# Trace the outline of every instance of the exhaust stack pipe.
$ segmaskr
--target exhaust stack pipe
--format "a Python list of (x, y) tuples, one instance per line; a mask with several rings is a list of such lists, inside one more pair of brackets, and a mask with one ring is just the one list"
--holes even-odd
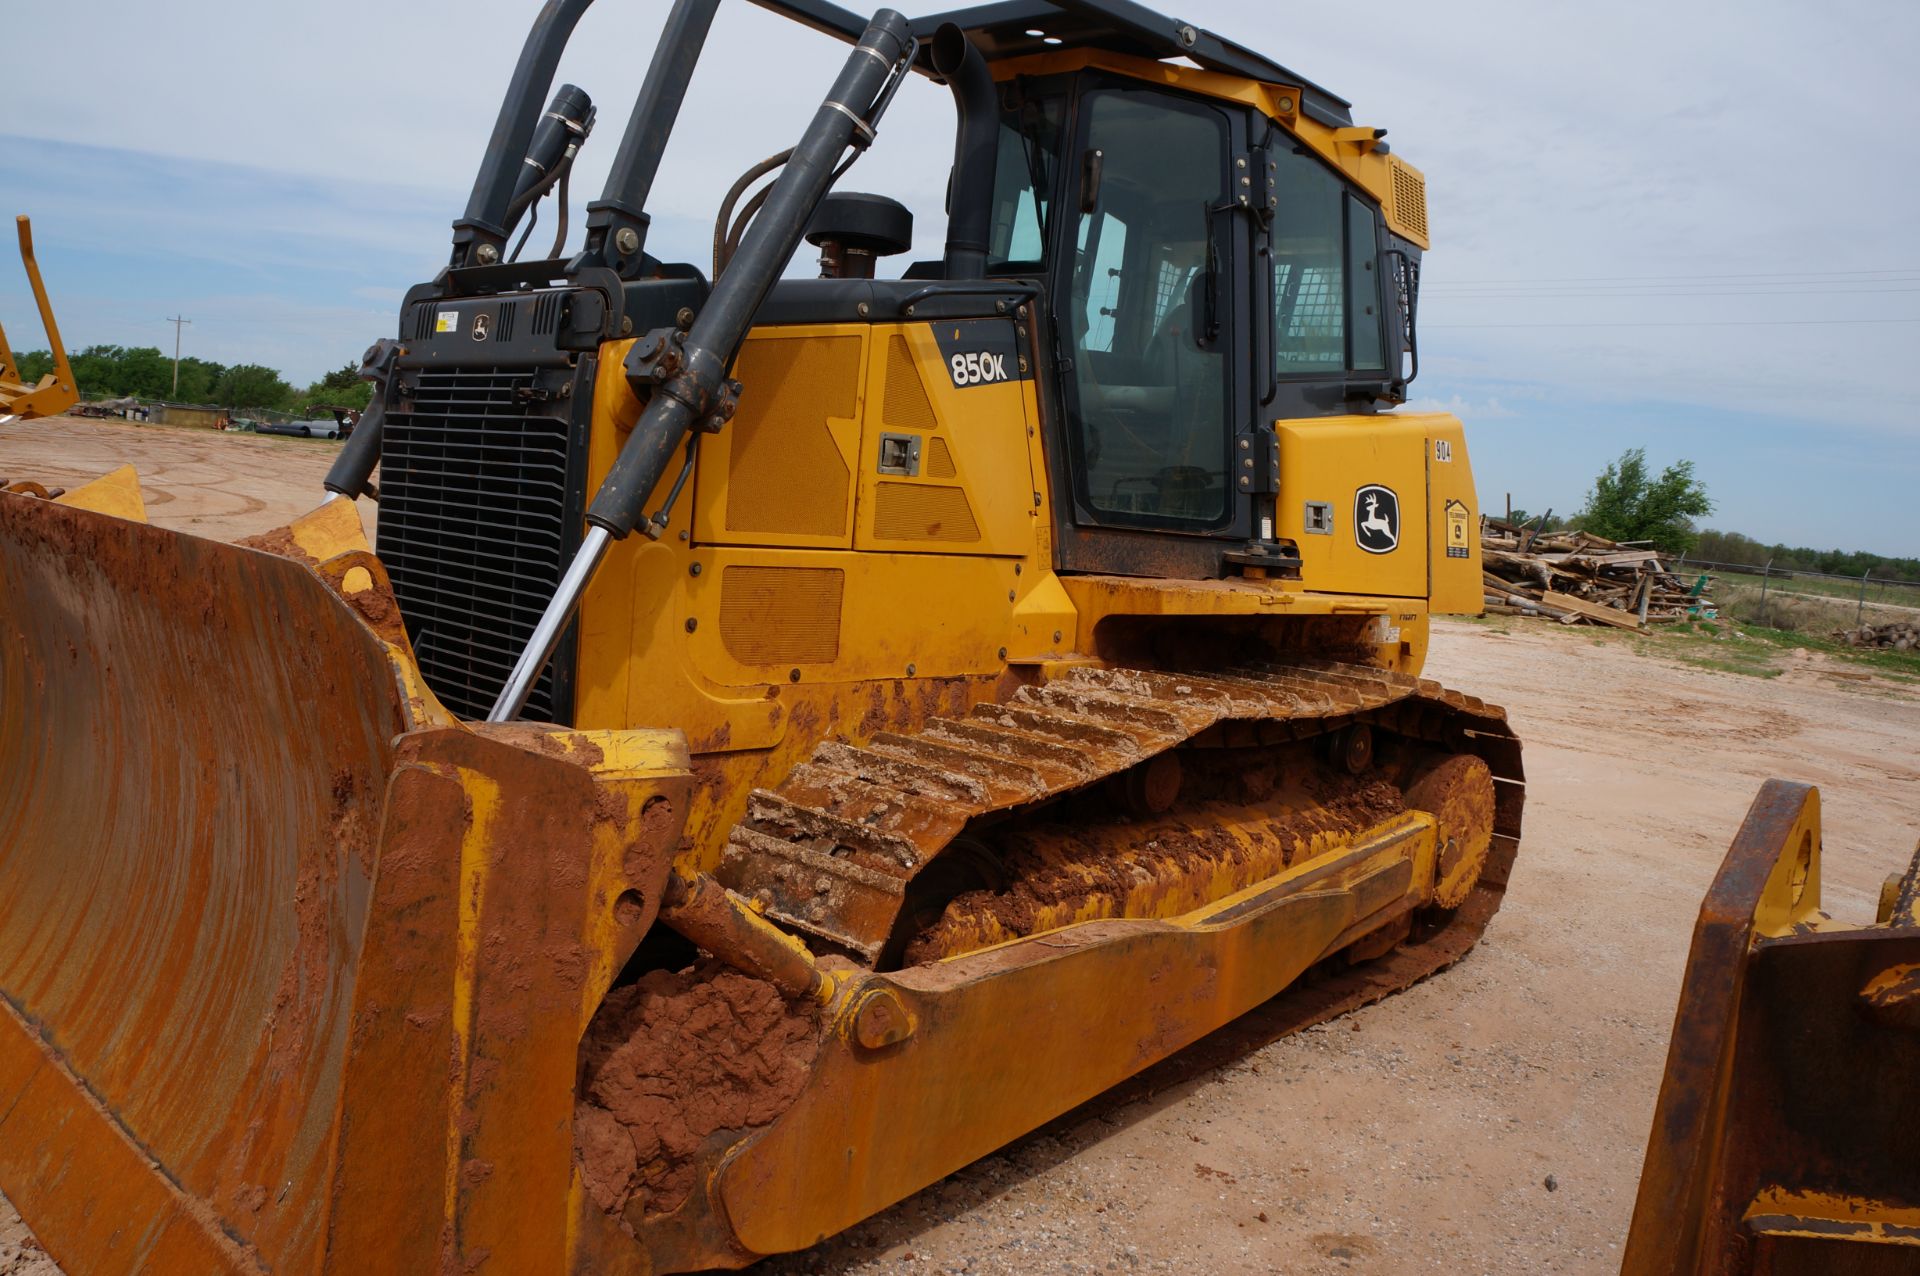
[(945, 277), (951, 281), (985, 277), (999, 121), (994, 85), (984, 59), (957, 24), (945, 23), (935, 32), (931, 48), (932, 68), (948, 85), (953, 95), (958, 119), (949, 197), (948, 235), (945, 250)]
[(508, 214), (523, 158), (527, 155), (536, 130), (538, 105), (552, 79), (571, 32), (593, 0), (547, 0), (531, 29), (511, 78), (469, 198), (465, 214), (453, 223), (452, 266), (491, 265), (501, 260), (508, 231)]

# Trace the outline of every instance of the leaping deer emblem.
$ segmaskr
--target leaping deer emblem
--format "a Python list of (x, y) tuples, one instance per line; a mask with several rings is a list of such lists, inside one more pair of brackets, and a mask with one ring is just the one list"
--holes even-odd
[(1365, 498), (1367, 517), (1361, 522), (1360, 527), (1363, 532), (1376, 533), (1390, 541), (1398, 539), (1389, 521), (1378, 514), (1379, 496), (1370, 492)]

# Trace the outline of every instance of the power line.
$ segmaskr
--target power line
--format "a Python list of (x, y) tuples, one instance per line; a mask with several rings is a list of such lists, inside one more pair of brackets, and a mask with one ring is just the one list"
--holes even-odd
[(1421, 324), (1422, 330), (1447, 329), (1549, 328), (1630, 328), (1675, 327), (1687, 328), (1741, 326), (1869, 325), (1920, 323), (1919, 317), (1884, 319), (1829, 319), (1734, 321), (1684, 321), (1536, 323), (1486, 324)]
[(1797, 272), (1766, 272), (1746, 274), (1726, 272), (1698, 275), (1543, 277), (1528, 279), (1441, 281), (1435, 282), (1491, 284), (1644, 282), (1667, 282), (1736, 279), (1786, 279), (1803, 278), (1816, 279), (1891, 274), (1920, 275), (1920, 267), (1906, 268), (1879, 268), (1871, 270)]
[(1629, 299), (1638, 297), (1667, 298), (1767, 296), (1857, 296), (1890, 295), (1920, 292), (1920, 287), (1864, 289), (1785, 289), (1757, 288), (1722, 291), (1674, 290), (1564, 291), (1505, 292), (1475, 291), (1459, 292), (1436, 288), (1432, 291), (1450, 301), (1481, 300), (1611, 298)]

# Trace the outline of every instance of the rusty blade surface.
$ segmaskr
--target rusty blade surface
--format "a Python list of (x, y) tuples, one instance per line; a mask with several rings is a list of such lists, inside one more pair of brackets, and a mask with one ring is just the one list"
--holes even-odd
[(0, 1184), (56, 1258), (72, 1273), (471, 1270), (497, 1254), (497, 1270), (558, 1273), (601, 1240), (577, 1217), (570, 1117), (579, 1032), (656, 913), (691, 785), (679, 732), (576, 732), (521, 726), (468, 730), (423, 690), (378, 559), (351, 547), (352, 512), (329, 506), (269, 540), (349, 547), (318, 563), (188, 537), (28, 497), (0, 495)]
[[(289, 561), (21, 497), (0, 496), (0, 993), (16, 1020), (42, 1037), (48, 1062), (83, 1080), (112, 1124), (163, 1161), (180, 1192), (217, 1210), (241, 1245), (288, 1253), (318, 1242), (350, 991), (373, 869), (378, 807), (396, 736), (410, 725), (383, 647), (307, 569)], [(10, 1124), (0, 1129), (0, 1171), (24, 1210), (67, 1208), (76, 1194)], [(113, 1182), (90, 1185), (98, 1218), (118, 1218)]]

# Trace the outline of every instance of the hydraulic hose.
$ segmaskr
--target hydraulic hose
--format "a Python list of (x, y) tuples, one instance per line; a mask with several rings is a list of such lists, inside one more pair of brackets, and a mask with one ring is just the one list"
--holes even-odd
[(501, 256), (509, 230), (508, 211), (520, 179), (519, 171), (541, 120), (536, 112), (575, 25), (593, 0), (547, 0), (532, 26), (512, 74), (463, 216), (455, 222), (452, 265), (489, 264)]

